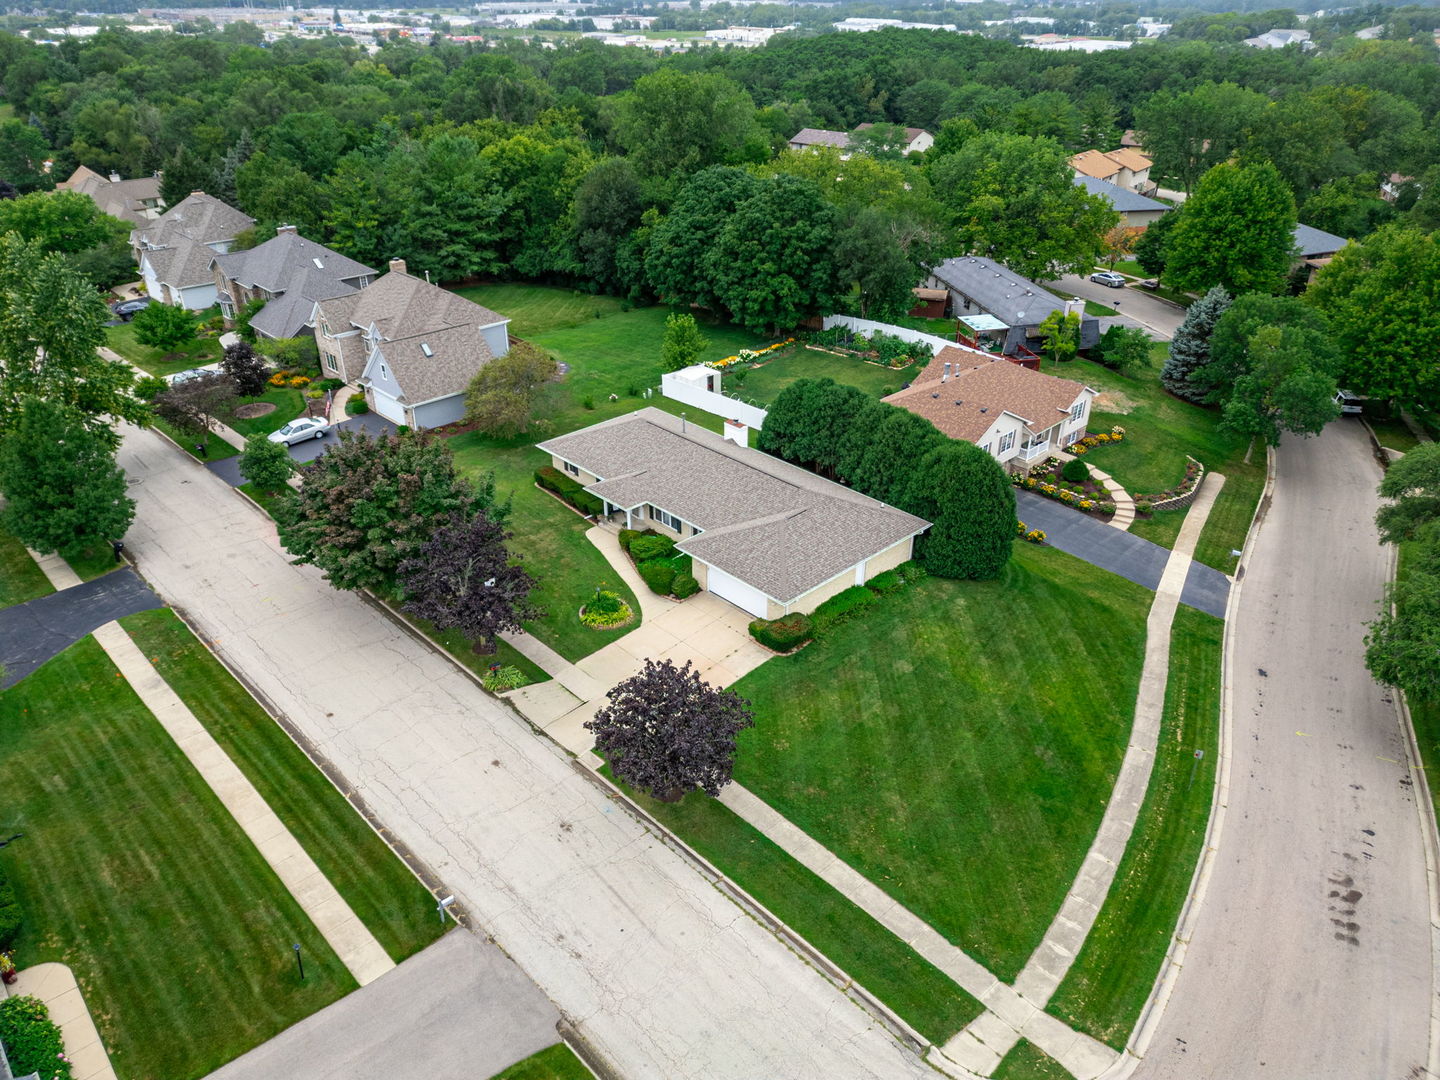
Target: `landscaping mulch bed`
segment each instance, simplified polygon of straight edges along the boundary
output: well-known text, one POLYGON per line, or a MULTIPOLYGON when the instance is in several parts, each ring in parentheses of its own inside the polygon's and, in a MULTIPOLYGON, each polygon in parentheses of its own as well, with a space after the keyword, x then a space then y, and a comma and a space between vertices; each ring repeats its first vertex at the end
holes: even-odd
POLYGON ((253 402, 241 405, 235 409, 234 417, 238 419, 255 419, 275 411, 277 407, 275 403, 267 402, 253 402))

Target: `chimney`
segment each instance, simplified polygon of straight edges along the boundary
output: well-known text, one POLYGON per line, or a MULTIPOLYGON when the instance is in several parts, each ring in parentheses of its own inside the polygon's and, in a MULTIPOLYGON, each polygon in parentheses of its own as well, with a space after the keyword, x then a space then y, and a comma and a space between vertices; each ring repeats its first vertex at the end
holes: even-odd
POLYGON ((748 426, 739 420, 731 419, 725 419, 723 435, 724 439, 743 447, 748 447, 748 426))
POLYGON ((1083 317, 1084 313, 1084 300, 1078 297, 1075 297, 1065 302, 1063 314, 1066 317, 1073 314, 1083 317))
POLYGON ((407 274, 407 267, 405 259, 390 259, 388 266, 391 273, 403 274, 407 274))
POLYGON ((110 182, 115 183, 121 182, 121 177, 119 173, 112 170, 109 175, 110 182))
POLYGON ((293 234, 297 234, 298 231, 297 227, 291 224, 285 224, 276 226, 276 235, 293 234))
POLYGON ((202 195, 205 193, 197 188, 190 193, 193 196, 197 196, 202 195))

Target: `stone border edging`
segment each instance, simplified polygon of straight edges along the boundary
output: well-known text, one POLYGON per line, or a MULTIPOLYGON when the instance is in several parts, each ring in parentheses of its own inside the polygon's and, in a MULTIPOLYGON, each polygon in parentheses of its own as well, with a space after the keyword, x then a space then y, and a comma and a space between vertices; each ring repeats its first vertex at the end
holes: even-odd
POLYGON ((1228 801, 1232 760, 1232 690, 1229 675, 1235 665, 1233 620, 1244 575, 1243 569, 1272 500, 1276 471, 1276 448, 1267 446, 1267 478, 1251 521, 1228 595, 1221 658, 1221 696, 1217 743, 1217 766, 1210 813, 1200 857, 1192 876, 1190 888, 1156 979, 1119 1061, 1098 1080, 1124 1080, 1134 1074, 1146 1054, 1173 992, 1207 892, 1222 836, 1228 801))
POLYGON ((1203 463, 1187 454, 1187 459, 1199 466, 1199 470, 1189 491, 1165 500, 1151 501, 1151 511, 1168 511, 1187 507, 1193 503, 1207 474, 1207 469, 1203 463))

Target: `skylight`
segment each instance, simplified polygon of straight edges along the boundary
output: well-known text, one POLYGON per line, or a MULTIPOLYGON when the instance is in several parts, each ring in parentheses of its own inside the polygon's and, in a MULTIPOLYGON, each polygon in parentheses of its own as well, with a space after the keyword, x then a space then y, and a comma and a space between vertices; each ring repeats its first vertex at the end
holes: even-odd
POLYGON ((324 269, 323 263, 319 257, 313 257, 312 261, 317 269, 324 269))

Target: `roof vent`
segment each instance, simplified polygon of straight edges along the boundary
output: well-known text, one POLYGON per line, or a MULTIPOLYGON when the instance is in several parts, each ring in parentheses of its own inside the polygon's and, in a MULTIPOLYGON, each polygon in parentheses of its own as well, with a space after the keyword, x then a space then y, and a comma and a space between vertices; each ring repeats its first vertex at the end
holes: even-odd
POLYGON ((422 342, 420 347, 422 352, 427 358, 433 356, 433 352, 431 348, 428 344, 422 342))
POLYGON ((981 407, 980 411, 982 415, 988 413, 988 407, 981 407))
POLYGON ((933 392, 931 396, 932 396, 932 399, 938 399, 940 395, 939 394, 938 392, 933 392))
POLYGON ((960 399, 956 399, 955 404, 958 406, 963 406, 964 402, 960 399))

